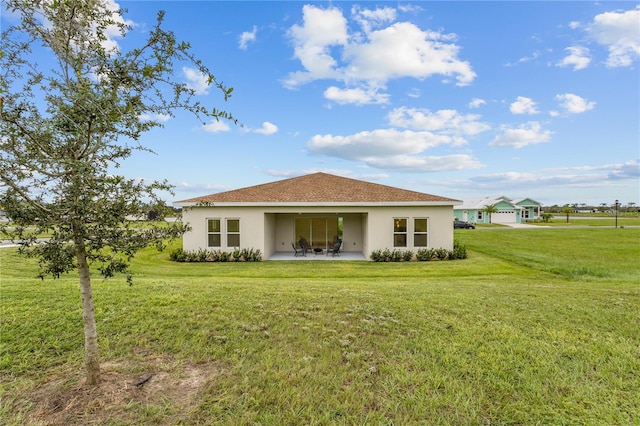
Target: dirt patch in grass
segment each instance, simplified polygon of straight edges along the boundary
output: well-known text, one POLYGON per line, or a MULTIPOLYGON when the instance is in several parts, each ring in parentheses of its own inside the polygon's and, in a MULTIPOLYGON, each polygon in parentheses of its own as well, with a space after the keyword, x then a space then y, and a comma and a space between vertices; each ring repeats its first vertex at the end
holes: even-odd
POLYGON ((127 362, 116 362, 102 363, 101 380, 100 386, 87 386, 84 382, 71 379, 57 378, 40 385, 31 391, 28 397, 28 408, 24 414, 30 424, 45 425, 71 425, 104 424, 110 422, 116 424, 125 424, 145 418, 153 423, 172 424, 185 419, 192 410, 198 406, 201 390, 226 371, 220 363, 203 363, 187 365, 178 365, 164 359, 146 363, 143 371, 139 368, 134 368, 127 362))

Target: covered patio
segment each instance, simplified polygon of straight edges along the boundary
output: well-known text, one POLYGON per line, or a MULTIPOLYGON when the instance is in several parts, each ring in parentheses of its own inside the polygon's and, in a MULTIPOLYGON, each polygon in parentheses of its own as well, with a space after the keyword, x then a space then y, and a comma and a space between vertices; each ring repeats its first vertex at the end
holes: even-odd
POLYGON ((367 260, 361 252, 341 252, 335 257, 330 254, 325 253, 321 254, 309 253, 305 256, 299 255, 295 256, 293 249, 289 252, 277 252, 263 260, 270 261, 342 261, 351 261, 356 260, 365 261, 367 260))

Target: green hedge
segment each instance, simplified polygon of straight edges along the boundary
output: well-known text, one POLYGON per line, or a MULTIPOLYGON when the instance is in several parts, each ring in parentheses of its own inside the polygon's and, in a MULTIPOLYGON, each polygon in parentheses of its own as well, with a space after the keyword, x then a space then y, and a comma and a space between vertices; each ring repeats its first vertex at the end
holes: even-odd
POLYGON ((414 259, 418 261, 445 260, 467 259, 467 252, 466 247, 455 241, 453 250, 449 250, 442 248, 421 249, 416 251, 415 256, 412 250, 400 250, 396 249, 392 250, 388 249, 380 250, 375 250, 370 254, 370 259, 375 262, 391 262, 410 261, 414 259))
POLYGON ((181 248, 178 248, 170 253, 170 260, 177 262, 239 262, 243 261, 248 262, 258 262, 262 261, 262 255, 259 249, 236 249, 232 252, 230 252, 219 250, 212 250, 200 249, 196 251, 186 251, 181 248))

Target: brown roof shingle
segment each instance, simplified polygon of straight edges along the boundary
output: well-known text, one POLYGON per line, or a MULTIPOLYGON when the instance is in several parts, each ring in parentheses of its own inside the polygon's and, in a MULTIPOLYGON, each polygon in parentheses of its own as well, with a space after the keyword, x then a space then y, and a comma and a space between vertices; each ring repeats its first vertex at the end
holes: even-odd
POLYGON ((213 203, 219 202, 230 203, 293 203, 297 202, 304 203, 355 203, 406 202, 443 202, 449 204, 459 200, 388 186, 319 172, 302 176, 259 185, 203 196, 180 201, 176 204, 213 203))

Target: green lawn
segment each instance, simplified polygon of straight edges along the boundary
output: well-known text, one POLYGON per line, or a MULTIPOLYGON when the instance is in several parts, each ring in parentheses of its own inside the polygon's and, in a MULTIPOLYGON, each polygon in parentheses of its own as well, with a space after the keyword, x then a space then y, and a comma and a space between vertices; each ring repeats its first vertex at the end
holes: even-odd
POLYGON ((1 284, 0 420, 7 424, 220 424, 224 425, 431 424, 573 424, 618 425, 638 424, 640 413, 640 229, 506 229, 456 230, 456 239, 468 247, 469 259, 460 261, 395 263, 306 261, 208 264, 177 264, 168 261, 168 252, 144 251, 134 262, 132 287, 123 277, 107 281, 93 279, 105 383, 95 390, 81 385, 83 356, 82 317, 76 276, 42 281, 35 279, 37 265, 8 249, 0 250, 1 284), (138 389, 131 383, 154 374, 149 382, 138 389))
MULTIPOLYGON (((610 215, 597 215, 592 216, 582 215, 573 215, 569 217, 568 223, 565 216, 558 214, 549 222, 531 222, 530 224, 542 226, 563 227, 578 227, 591 226, 614 227, 616 223, 615 217, 610 215)), ((640 214, 625 213, 618 216, 618 227, 640 226, 640 214)))

